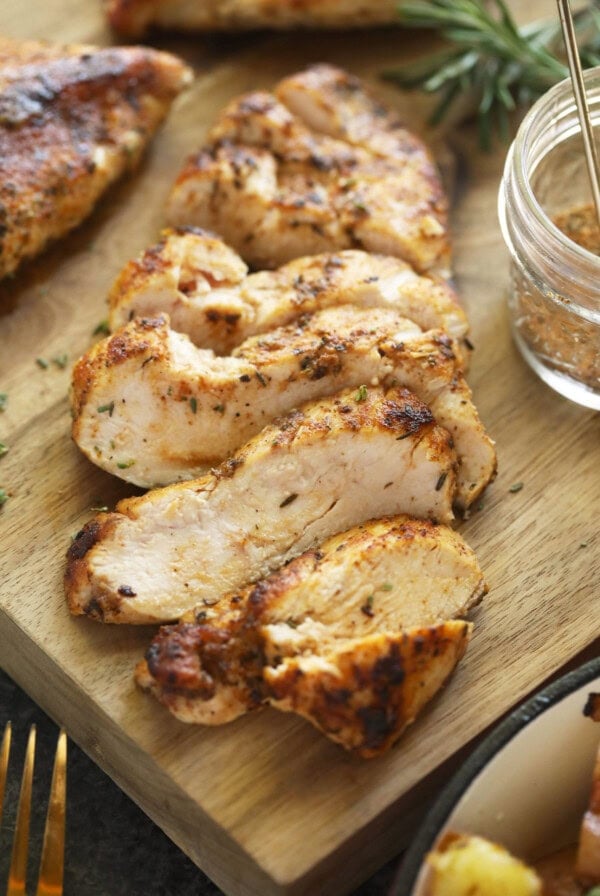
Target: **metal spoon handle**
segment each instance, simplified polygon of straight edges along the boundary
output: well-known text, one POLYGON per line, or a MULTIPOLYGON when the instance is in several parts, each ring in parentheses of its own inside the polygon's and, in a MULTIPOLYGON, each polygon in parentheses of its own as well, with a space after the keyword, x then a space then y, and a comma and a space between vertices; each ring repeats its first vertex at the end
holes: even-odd
POLYGON ((600 168, 584 83, 583 75, 578 50, 572 13, 569 0, 557 0, 559 14, 566 48, 568 61, 581 129, 588 172, 596 213, 597 220, 600 227, 600 168))

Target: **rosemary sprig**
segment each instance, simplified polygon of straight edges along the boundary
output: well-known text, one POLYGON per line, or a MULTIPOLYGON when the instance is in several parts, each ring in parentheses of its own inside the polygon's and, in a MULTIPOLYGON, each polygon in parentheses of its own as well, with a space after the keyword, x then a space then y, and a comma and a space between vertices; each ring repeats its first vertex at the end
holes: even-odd
MULTIPOLYGON (((399 7, 400 21, 407 26, 435 30, 449 43, 448 47, 402 68, 383 73, 384 78, 406 89, 420 89, 440 96, 431 118, 431 123, 438 124, 460 96, 471 96, 476 104, 481 143, 484 148, 490 148, 495 131, 505 140, 509 137, 509 114, 518 106, 527 106, 555 83, 568 76, 568 68, 559 57, 562 52, 562 40, 559 22, 543 20, 521 27, 517 26, 504 0, 405 0, 399 7)), ((600 11, 592 3, 574 16, 580 37, 580 51, 584 67, 600 64, 600 11)))

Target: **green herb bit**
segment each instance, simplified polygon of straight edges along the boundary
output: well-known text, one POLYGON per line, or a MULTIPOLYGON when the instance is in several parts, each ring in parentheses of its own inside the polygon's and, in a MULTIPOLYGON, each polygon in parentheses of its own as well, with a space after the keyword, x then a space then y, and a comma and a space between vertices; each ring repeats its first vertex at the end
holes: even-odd
POLYGON ((393 590, 393 584, 389 582, 384 582, 380 589, 380 590, 385 592, 389 592, 393 590))
POLYGON ((509 491, 511 493, 515 493, 519 492, 523 489, 524 485, 524 483, 520 481, 514 483, 510 486, 509 491))
POLYGON ((38 357, 37 359, 36 357, 36 364, 42 369, 48 369, 49 365, 48 361, 42 357, 38 357))
POLYGON ((354 395, 354 400, 357 402, 361 402, 367 400, 368 392, 366 384, 361 384, 358 389, 354 395))
POLYGON ((0 393, 0 412, 4 412, 6 408, 8 401, 8 394, 6 393, 0 393))
POLYGON ((68 355, 65 353, 63 353, 53 358, 52 357, 52 362, 61 369, 63 369, 67 366, 68 360, 68 355))
POLYGON ((108 512, 108 506, 106 505, 96 505, 98 506, 93 506, 89 509, 93 512, 98 512, 96 513, 104 512, 108 512))
POLYGON ((135 459, 131 459, 127 461, 117 462, 117 467, 120 469, 127 469, 131 467, 135 464, 135 459))
POLYGON ((0 457, 1 457, 5 456, 8 452, 9 451, 9 447, 4 443, 0 442, 0 457))
POLYGON ((189 399, 189 403, 192 411, 195 415, 197 412, 197 400, 194 396, 189 399))
POLYGON ((1 507, 8 501, 9 497, 5 489, 4 488, 0 488, 0 507, 1 507))
POLYGON ((219 404, 213 407, 213 411, 223 414, 224 414, 225 410, 225 406, 223 404, 219 404))
POLYGON ((104 413, 108 412, 109 416, 112 417, 115 405, 114 400, 109 403, 104 405, 97 406, 97 413, 104 413))
POLYGON ((104 319, 97 324, 93 331, 93 336, 100 335, 110 335, 110 329, 109 324, 107 319, 104 319))
POLYGON ((582 548, 587 548, 589 543, 586 541, 584 541, 580 543, 579 547, 582 548))
POLYGON ((594 886, 583 895, 585 896, 600 896, 600 886, 594 886))
POLYGON ((364 605, 360 609, 363 614, 369 617, 373 617, 374 615, 373 609, 374 601, 374 595, 372 594, 367 597, 364 605))

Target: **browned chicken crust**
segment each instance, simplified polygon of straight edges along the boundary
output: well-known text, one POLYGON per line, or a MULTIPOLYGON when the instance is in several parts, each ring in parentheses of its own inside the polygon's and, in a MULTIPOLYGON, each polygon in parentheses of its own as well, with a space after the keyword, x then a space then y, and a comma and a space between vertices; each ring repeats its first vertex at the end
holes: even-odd
POLYGON ((35 42, 18 43, 0 37, 0 278, 14 272, 23 259, 38 254, 49 241, 64 235, 89 215, 101 193, 127 169, 133 167, 179 91, 191 80, 191 71, 176 57, 141 47, 100 49, 86 46, 58 47, 35 42))
POLYGON ((448 625, 449 619, 465 615, 487 590, 475 556, 458 534, 443 526, 401 517, 370 522, 328 540, 315 551, 308 552, 260 582, 222 599, 201 604, 177 625, 162 628, 135 673, 138 683, 183 721, 219 725, 267 702, 280 709, 298 711, 337 742, 366 756, 377 754, 393 743, 462 656, 469 627, 448 625))
POLYGON ((397 0, 105 0, 105 8, 110 23, 114 29, 125 35, 138 36, 144 33, 150 25, 166 28, 203 31, 262 28, 285 29, 300 27, 320 27, 324 28, 374 26, 397 21, 397 0))
POLYGON ((254 267, 272 268, 304 255, 354 248, 402 257, 420 272, 431 270, 448 275, 450 249, 447 230, 447 202, 435 164, 423 142, 405 128, 394 113, 377 102, 359 79, 331 66, 319 65, 284 80, 274 94, 258 92, 235 99, 226 107, 208 135, 206 145, 187 162, 177 180, 166 208, 169 222, 175 225, 194 225, 215 230, 254 267))

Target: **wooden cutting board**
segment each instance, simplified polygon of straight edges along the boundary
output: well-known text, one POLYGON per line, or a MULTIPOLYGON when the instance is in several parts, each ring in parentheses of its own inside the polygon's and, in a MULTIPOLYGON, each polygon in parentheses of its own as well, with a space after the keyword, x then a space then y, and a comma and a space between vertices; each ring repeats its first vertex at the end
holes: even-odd
MULTIPOLYGON (((454 131, 449 138, 457 157, 458 186, 453 221, 457 281, 471 320, 475 351, 470 379, 482 417, 497 441, 501 472, 477 511, 459 528, 478 553, 491 593, 474 615, 475 639, 452 682, 389 755, 371 763, 350 758, 299 719, 269 710, 213 731, 184 726, 135 689, 130 673, 152 636, 152 629, 109 627, 70 617, 64 605, 61 581, 66 547, 95 504, 110 505, 133 490, 88 464, 69 439, 68 372, 52 364, 44 371, 35 362, 67 353, 71 362, 90 344, 94 327, 105 315, 105 293, 123 263, 155 238, 162 221, 161 207, 183 157, 198 146, 217 110, 237 92, 264 85, 308 62, 330 60, 367 77, 424 49, 422 38, 390 31, 359 35, 248 36, 215 40, 161 39, 161 45, 182 53, 199 73, 194 87, 177 105, 139 172, 111 192, 88 223, 0 288, 0 391, 9 393, 8 407, 0 417, 0 438, 11 450, 0 462, 0 484, 11 496, 0 514, 0 663, 228 894, 334 894, 348 892, 402 846, 410 834, 408 807, 418 801, 417 783, 599 634, 598 592, 600 549, 598 530, 600 417, 556 397, 528 370, 510 341, 505 304, 508 264, 496 219, 496 196, 506 148, 481 155, 471 130, 454 131), (524 482, 521 492, 509 492, 516 481, 524 482)), ((110 40, 95 4, 71 0, 35 0, 26 7, 0 0, 0 27, 10 35, 106 43, 110 40)), ((380 90, 416 124, 422 124, 427 106, 420 97, 405 98, 389 87, 380 90)), ((532 3, 532 12, 552 13, 552 2, 532 3)))

